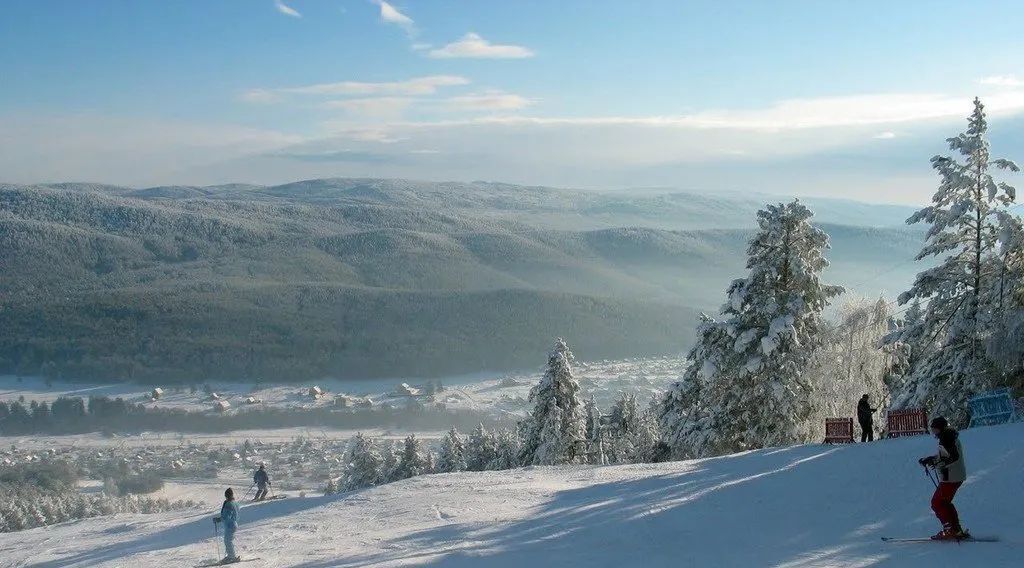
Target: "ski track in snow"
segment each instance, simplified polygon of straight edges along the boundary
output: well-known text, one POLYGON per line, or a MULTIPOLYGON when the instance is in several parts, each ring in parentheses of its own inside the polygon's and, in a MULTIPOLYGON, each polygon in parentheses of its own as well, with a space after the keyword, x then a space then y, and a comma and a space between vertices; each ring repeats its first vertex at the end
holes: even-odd
MULTIPOLYGON (((247 566, 312 568, 382 566, 509 567, 536 566, 728 566, 796 568, 821 567, 1018 567, 1024 547, 1024 510, 1019 503, 1024 454, 1019 444, 1024 423, 962 432, 971 476, 956 498, 966 526, 978 534, 1001 536, 999 543, 926 543, 910 545, 880 542, 881 536, 926 536, 938 529, 928 504, 932 488, 915 460, 933 450, 934 440, 924 436, 849 446, 809 445, 756 451, 707 460, 620 466, 535 467, 498 472, 429 475, 357 492, 325 497, 292 498, 242 508, 237 543, 242 557, 261 557, 247 566)), ((178 513, 98 518, 0 535, 0 565, 40 567, 196 566, 216 555, 210 514, 178 513)))

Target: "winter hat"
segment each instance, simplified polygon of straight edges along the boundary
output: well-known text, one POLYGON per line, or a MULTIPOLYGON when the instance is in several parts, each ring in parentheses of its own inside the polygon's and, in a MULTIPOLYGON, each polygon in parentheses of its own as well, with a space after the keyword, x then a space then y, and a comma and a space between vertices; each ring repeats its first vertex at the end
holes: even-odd
POLYGON ((933 419, 930 423, 930 428, 940 429, 940 430, 944 429, 948 426, 948 422, 945 418, 940 416, 933 419))

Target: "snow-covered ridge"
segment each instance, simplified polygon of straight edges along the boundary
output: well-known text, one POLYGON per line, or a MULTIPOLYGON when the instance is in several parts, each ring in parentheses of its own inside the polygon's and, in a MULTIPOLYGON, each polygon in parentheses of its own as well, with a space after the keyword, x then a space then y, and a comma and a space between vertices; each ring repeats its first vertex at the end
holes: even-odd
MULTIPOLYGON (((961 433, 971 476, 956 499, 966 526, 979 535, 999 535, 1000 543, 932 543, 897 545, 880 542, 880 536, 929 535, 938 527, 927 505, 932 489, 915 459, 933 451, 934 440, 925 436, 842 447, 811 445, 771 449, 697 461, 606 467, 582 466, 524 468, 510 471, 423 476, 363 491, 327 497, 292 498, 242 509, 238 542, 243 557, 261 557, 249 566, 322 568, 332 566, 617 566, 871 567, 1018 566, 1024 540, 1024 510, 1017 504, 1024 453, 1018 450, 1024 424, 974 429, 961 433)), ((214 556, 213 528, 208 515, 124 515, 0 535, 0 564, 14 566, 193 566, 214 556)))

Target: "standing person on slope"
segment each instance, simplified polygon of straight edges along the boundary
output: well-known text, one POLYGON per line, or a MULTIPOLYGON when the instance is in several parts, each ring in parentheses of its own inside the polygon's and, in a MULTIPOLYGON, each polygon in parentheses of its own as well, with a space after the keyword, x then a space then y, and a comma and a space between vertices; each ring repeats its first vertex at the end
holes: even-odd
POLYGON ((238 562, 242 559, 236 554, 234 547, 234 536, 237 529, 238 515, 238 506, 234 499, 233 489, 229 488, 225 490, 225 500, 222 506, 219 516, 214 517, 214 523, 223 523, 224 527, 224 542, 226 555, 220 564, 225 564, 238 562))
POLYGON ((256 501, 261 501, 265 499, 268 492, 268 488, 271 484, 268 474, 265 469, 265 464, 261 463, 258 469, 254 474, 253 481, 257 486, 257 490, 253 500, 256 501))
POLYGON ((944 417, 937 417, 930 422, 931 431, 939 441, 938 454, 919 459, 919 463, 927 467, 931 467, 938 472, 939 482, 931 501, 931 508, 944 528, 931 538, 937 540, 970 538, 968 534, 961 527, 957 510, 952 502, 954 495, 967 477, 963 448, 956 430, 950 427, 944 417))
POLYGON ((873 414, 878 410, 870 407, 869 394, 864 394, 859 401, 857 407, 857 417, 862 431, 861 442, 873 441, 873 414))

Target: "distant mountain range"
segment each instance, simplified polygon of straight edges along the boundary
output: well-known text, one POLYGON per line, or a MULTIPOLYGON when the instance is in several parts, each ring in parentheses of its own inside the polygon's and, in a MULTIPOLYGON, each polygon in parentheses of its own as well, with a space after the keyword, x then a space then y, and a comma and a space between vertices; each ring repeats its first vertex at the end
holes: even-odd
MULTIPOLYGON (((31 186, 0 184, 0 318, 0 372, 57 374, 77 377, 196 382, 209 378, 295 379, 320 377, 423 376, 532 367, 543 363, 545 351, 556 336, 565 336, 580 356, 588 359, 683 352, 689 346, 697 311, 718 308, 729 280, 743 274, 744 253, 757 208, 780 197, 754 194, 710 196, 693 192, 581 191, 491 183, 439 183, 375 179, 319 179, 274 186, 239 185, 135 188, 73 183, 31 186)), ((911 262, 923 239, 920 229, 903 225, 912 208, 816 198, 803 200, 817 213, 815 221, 832 236, 831 266, 825 279, 871 297, 900 292, 920 267, 911 262)))

